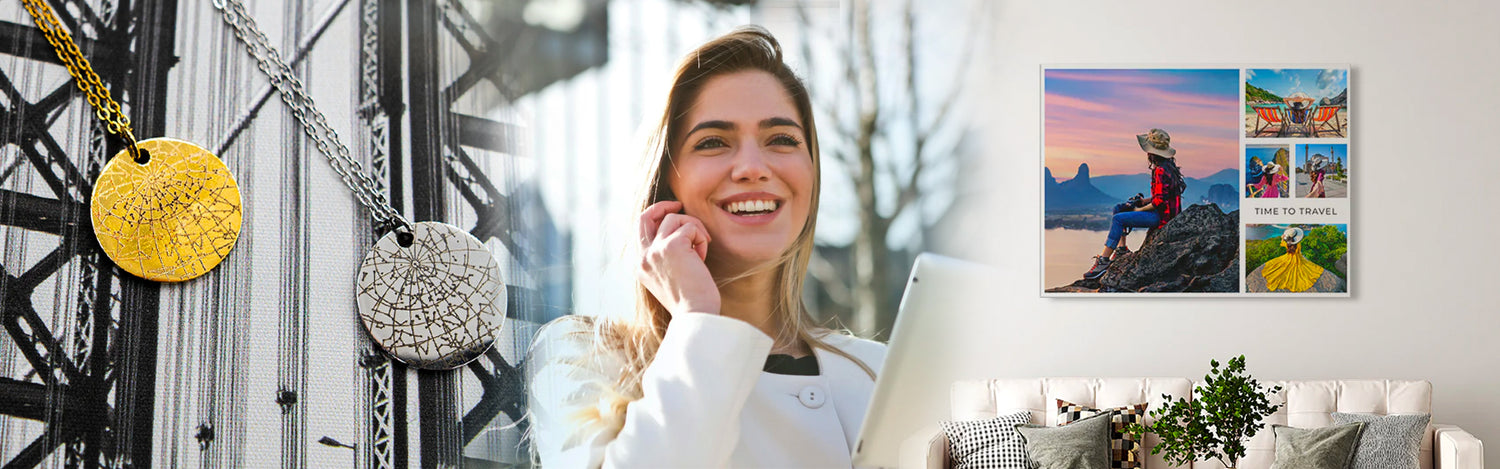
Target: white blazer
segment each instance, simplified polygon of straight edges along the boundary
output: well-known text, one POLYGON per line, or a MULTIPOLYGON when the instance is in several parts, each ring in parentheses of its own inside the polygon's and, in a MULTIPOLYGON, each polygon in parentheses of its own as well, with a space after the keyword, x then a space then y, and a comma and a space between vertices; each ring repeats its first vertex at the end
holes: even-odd
MULTIPOLYGON (((873 388, 873 380, 855 362, 823 350, 815 350, 820 376, 780 375, 761 371, 774 341, 754 326, 735 318, 692 312, 674 317, 653 360, 642 376, 642 398, 628 404, 622 427, 617 434, 610 429, 581 425, 574 416, 597 407, 622 374, 620 357, 594 353, 591 327, 580 320, 555 320, 539 334, 532 359, 535 366, 530 385, 531 433, 544 468, 647 467, 852 467, 851 457, 873 388)), ((886 345, 831 332, 823 338, 829 345, 858 358, 874 370, 880 370, 885 357, 886 345)))

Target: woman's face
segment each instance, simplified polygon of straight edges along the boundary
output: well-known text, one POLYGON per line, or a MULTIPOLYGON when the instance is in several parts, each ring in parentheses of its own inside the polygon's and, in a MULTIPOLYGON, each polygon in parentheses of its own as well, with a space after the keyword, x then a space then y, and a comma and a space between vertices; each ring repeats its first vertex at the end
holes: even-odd
POLYGON ((744 268, 778 258, 792 243, 808 221, 815 174, 801 118, 788 92, 774 76, 764 71, 752 70, 716 76, 707 81, 682 121, 685 139, 673 143, 673 162, 667 182, 678 199, 683 203, 685 213, 701 220, 712 237, 707 260, 710 266, 744 268))

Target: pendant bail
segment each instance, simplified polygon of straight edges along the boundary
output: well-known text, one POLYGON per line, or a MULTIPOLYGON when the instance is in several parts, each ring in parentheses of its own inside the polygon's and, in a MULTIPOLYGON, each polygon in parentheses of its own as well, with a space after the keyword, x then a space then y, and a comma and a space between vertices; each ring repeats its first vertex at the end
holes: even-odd
POLYGON ((121 137, 125 139, 127 147, 126 149, 130 154, 132 159, 136 164, 143 165, 147 164, 150 158, 149 153, 140 149, 131 129, 127 128, 122 128, 120 132, 121 137))
POLYGON ((397 244, 403 248, 411 246, 414 240, 413 228, 412 224, 399 213, 393 212, 387 222, 391 227, 392 232, 395 233, 397 244))

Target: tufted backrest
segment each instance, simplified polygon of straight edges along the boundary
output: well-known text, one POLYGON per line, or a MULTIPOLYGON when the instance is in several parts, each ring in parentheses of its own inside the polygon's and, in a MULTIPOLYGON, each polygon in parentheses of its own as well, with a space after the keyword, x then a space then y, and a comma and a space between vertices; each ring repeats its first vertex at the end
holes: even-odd
MULTIPOLYGON (((1058 424, 1054 400, 1059 399, 1096 408, 1120 407, 1144 402, 1149 403, 1148 412, 1165 405, 1161 395, 1185 396, 1192 392, 1195 383, 1185 378, 1033 378, 1023 379, 972 380, 954 382, 951 391, 952 418, 958 420, 988 418, 1024 410, 1032 411, 1032 423, 1050 425, 1058 424)), ((1305 428, 1331 426, 1333 412, 1372 413, 1377 415, 1431 413, 1431 383, 1424 381, 1371 380, 1328 380, 1324 381, 1299 381, 1261 382, 1268 387, 1279 385, 1284 389, 1271 397, 1273 404, 1286 403, 1277 413, 1267 418, 1265 428, 1249 441, 1246 458, 1240 461, 1239 469, 1269 469, 1274 459, 1274 437, 1269 425, 1279 424, 1305 428)), ((1162 458, 1148 453, 1160 440, 1154 435, 1148 434, 1145 442, 1147 450, 1146 465, 1147 469, 1170 468, 1162 458)), ((1423 469, 1432 468, 1432 430, 1430 425, 1421 445, 1423 469)), ((1201 462, 1193 464, 1192 469, 1223 469, 1217 462, 1201 462)))

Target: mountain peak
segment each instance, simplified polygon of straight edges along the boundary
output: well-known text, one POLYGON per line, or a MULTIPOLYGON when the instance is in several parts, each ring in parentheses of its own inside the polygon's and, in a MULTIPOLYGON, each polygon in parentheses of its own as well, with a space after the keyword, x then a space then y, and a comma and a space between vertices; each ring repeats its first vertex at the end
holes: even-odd
POLYGON ((1079 167, 1076 175, 1074 180, 1084 181, 1085 182, 1089 181, 1090 177, 1089 167, 1088 167, 1087 163, 1081 163, 1079 167))

